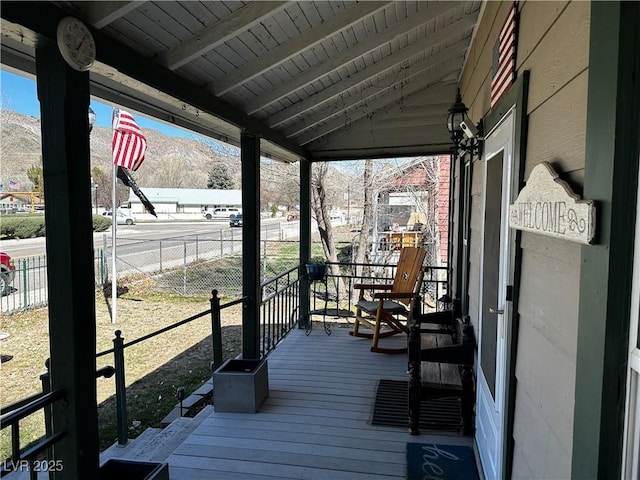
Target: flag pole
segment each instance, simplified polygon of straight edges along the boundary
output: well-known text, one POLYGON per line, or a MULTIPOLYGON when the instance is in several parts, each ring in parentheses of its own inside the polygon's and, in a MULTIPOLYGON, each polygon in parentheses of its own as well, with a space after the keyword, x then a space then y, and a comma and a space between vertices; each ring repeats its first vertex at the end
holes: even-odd
POLYGON ((111 323, 114 324, 117 322, 117 281, 116 258, 116 248, 117 242, 116 238, 117 228, 116 194, 116 175, 117 166, 113 163, 112 170, 112 290, 111 294, 112 298, 111 307, 111 323))

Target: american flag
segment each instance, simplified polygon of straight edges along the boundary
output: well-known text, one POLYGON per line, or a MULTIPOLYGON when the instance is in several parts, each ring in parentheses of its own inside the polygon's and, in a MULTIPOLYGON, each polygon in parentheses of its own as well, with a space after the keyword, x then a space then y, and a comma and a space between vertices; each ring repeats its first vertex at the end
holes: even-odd
POLYGON ((510 87, 515 79, 516 71, 516 39, 517 9, 515 1, 510 9, 504 24, 494 47, 493 54, 492 75, 490 101, 490 107, 493 108, 498 101, 510 87))
POLYGON ((144 160, 147 145, 146 138, 142 133, 131 114, 123 110, 115 109, 112 118, 113 130, 112 149, 114 165, 120 166, 128 169, 134 171, 138 169, 144 160))

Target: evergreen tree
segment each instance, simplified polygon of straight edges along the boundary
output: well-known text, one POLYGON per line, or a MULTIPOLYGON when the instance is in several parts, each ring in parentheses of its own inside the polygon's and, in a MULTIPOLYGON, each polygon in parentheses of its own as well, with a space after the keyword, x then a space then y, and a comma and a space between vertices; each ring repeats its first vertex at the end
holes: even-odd
POLYGON ((207 185, 207 189, 221 189, 226 190, 233 189, 234 185, 233 180, 226 166, 222 164, 215 164, 208 174, 207 185))

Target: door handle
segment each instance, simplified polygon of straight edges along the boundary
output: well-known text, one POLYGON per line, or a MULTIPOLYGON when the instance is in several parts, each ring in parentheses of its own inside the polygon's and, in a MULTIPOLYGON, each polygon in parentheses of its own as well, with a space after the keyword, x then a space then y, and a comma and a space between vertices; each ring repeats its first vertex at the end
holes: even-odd
POLYGON ((504 314, 504 308, 502 309, 495 309, 490 307, 489 309, 489 313, 499 315, 498 320, 497 330, 500 337, 500 338, 504 338, 505 334, 504 329, 505 329, 504 314))

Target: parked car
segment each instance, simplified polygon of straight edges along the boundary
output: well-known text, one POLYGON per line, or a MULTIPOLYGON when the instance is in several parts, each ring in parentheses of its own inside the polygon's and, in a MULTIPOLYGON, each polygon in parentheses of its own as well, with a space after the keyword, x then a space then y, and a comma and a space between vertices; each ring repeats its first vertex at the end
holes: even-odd
POLYGON ((243 215, 240 213, 233 216, 231 217, 230 222, 230 227, 241 227, 243 224, 243 215))
POLYGON ((13 281, 15 276, 15 266, 13 261, 9 254, 4 252, 0 252, 0 295, 7 295, 9 292, 10 285, 13 281))
POLYGON ((210 211, 206 209, 203 213, 203 216, 208 220, 215 219, 219 219, 223 218, 231 220, 232 217, 243 212, 239 208, 227 207, 220 207, 214 209, 210 211))
MULTIPOLYGON (((123 212, 125 211, 118 210, 116 216, 118 225, 135 225, 136 221, 135 217, 128 212, 123 212)), ((101 213, 103 216, 112 217, 112 211, 105 211, 101 213)))

